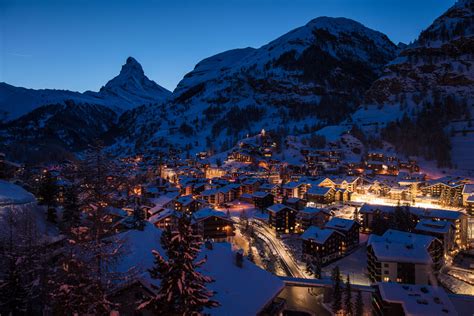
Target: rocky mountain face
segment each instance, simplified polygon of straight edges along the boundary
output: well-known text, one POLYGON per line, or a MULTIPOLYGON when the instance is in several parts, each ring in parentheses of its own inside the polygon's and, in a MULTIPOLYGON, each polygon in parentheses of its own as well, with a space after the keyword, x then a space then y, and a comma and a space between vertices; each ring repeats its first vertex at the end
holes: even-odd
POLYGON ((122 135, 117 148, 128 148, 130 144, 143 146, 172 144, 191 149, 213 147, 217 150, 225 149, 246 134, 258 131, 263 128, 272 130, 279 129, 282 134, 307 132, 326 125, 342 121, 360 104, 363 94, 382 73, 384 65, 395 57, 398 49, 386 36, 349 19, 321 17, 311 21, 306 25, 296 29, 257 49, 251 48, 231 50, 205 59, 197 64, 194 70, 187 74, 178 85, 167 103, 156 106, 141 107, 123 115, 122 135))
MULTIPOLYGON (((457 135, 462 134, 467 138, 472 126, 474 82, 474 0, 458 2, 422 32, 416 42, 402 50, 397 58, 388 64, 385 73, 371 87, 365 95, 364 103, 352 117, 352 121, 370 133, 381 134, 382 138, 391 142, 401 151, 407 154, 423 156, 428 159, 436 159, 442 166, 451 164, 449 152, 456 149, 457 135)), ((457 157, 465 156, 457 153, 457 157)))
POLYGON ((122 67, 120 74, 108 82, 99 92, 87 91, 83 93, 65 90, 58 90, 46 89, 36 90, 13 86, 6 83, 0 83, 0 117, 3 121, 16 119, 26 114, 43 105, 58 104, 65 104, 65 100, 72 101, 76 104, 91 104, 105 106, 110 108, 119 113, 143 104, 155 103, 164 101, 172 93, 167 90, 146 77, 140 64, 130 56, 122 67))

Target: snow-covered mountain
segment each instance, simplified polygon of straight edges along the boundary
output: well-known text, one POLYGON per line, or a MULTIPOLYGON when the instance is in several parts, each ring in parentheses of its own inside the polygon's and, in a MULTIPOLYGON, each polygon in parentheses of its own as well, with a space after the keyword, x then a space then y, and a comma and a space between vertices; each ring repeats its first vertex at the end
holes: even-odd
POLYGON ((370 29, 357 22, 343 18, 319 17, 258 49, 250 48, 230 50, 203 60, 189 73, 180 82, 167 103, 161 105, 141 107, 124 114, 121 120, 122 136, 117 145, 117 149, 130 148, 130 144, 147 146, 159 144, 181 145, 190 149, 201 149, 213 146, 216 150, 224 149, 246 134, 265 129, 280 129, 283 134, 313 130, 330 123, 336 123, 346 118, 360 102, 364 93, 381 74, 384 66, 395 57, 398 49, 385 35, 370 29))
POLYGON ((415 43, 403 49, 395 60, 389 63, 386 71, 367 91, 364 104, 352 115, 352 121, 370 133, 381 133, 383 138, 394 143, 399 150, 408 154, 423 156, 428 159, 434 159, 449 164, 449 152, 452 147, 453 164, 459 167, 474 170, 474 152, 466 152, 466 147, 471 147, 474 142, 474 134, 472 117, 474 110, 474 0, 463 0, 458 2, 423 31, 415 43), (398 120, 398 123, 390 123, 398 120))
POLYGON ((44 89, 36 90, 13 86, 6 83, 0 83, 0 119, 12 120, 24 115, 41 106, 52 104, 64 104, 64 101, 70 100, 77 104, 90 104, 106 106, 118 112, 122 112, 140 105, 161 102, 165 100, 171 93, 167 90, 146 77, 140 64, 130 56, 122 67, 120 74, 111 80, 97 92, 87 91, 83 93, 65 90, 60 90, 44 89))

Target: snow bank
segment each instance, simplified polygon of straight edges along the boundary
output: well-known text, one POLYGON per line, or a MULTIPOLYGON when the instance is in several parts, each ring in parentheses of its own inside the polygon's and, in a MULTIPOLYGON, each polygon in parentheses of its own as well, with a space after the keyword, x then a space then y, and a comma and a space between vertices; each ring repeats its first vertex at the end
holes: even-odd
POLYGON ((34 195, 19 186, 6 181, 0 180, 0 206, 14 205, 32 203, 36 202, 34 195))

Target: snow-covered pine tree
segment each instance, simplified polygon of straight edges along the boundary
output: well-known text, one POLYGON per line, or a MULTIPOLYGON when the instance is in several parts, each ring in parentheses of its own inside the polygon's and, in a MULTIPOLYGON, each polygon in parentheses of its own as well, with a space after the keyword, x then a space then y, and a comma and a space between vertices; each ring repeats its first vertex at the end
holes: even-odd
POLYGON ((357 295, 355 303, 355 316, 363 316, 363 312, 364 308, 363 303, 362 292, 359 290, 357 293, 357 295))
POLYGON ((111 159, 107 157, 103 150, 101 143, 90 147, 87 152, 84 160, 78 170, 78 177, 80 180, 80 206, 86 217, 82 222, 81 227, 86 228, 87 235, 83 238, 86 242, 81 243, 83 250, 94 263, 88 264, 88 266, 95 274, 98 284, 101 284, 106 289, 110 286, 112 279, 116 277, 111 272, 111 268, 120 261, 123 253, 123 249, 124 241, 114 237, 114 224, 108 210, 114 203, 114 195, 117 191, 117 184, 115 180, 118 172, 111 159))
POLYGON ((333 295, 332 300, 332 311, 335 315, 336 314, 341 310, 342 306, 342 294, 341 281, 341 277, 340 270, 338 266, 335 266, 332 271, 332 273, 331 277, 333 282, 332 295, 333 295))
POLYGON ((348 274, 347 276, 345 286, 344 304, 344 308, 346 315, 353 315, 352 293, 351 283, 350 282, 350 278, 348 274))
POLYGON ((111 303, 107 300, 104 288, 90 268, 90 263, 87 259, 89 255, 83 252, 82 245, 88 242, 88 235, 87 228, 83 227, 73 227, 69 232, 68 239, 68 243, 63 251, 63 255, 57 263, 50 271, 48 283, 48 306, 51 312, 55 315, 101 315, 108 314, 111 309, 111 303))
POLYGON ((212 282, 212 278, 203 275, 196 270, 205 263, 206 259, 196 260, 202 244, 200 237, 194 234, 190 224, 190 219, 186 216, 182 216, 179 221, 177 229, 173 231, 165 231, 162 236, 162 245, 166 252, 168 259, 166 259, 157 251, 152 251, 155 258, 155 263, 153 268, 149 270, 151 278, 160 280, 160 286, 155 288, 157 294, 149 300, 141 304, 137 309, 142 309, 149 310, 158 315, 194 315, 200 313, 205 308, 210 308, 219 306, 218 302, 211 299, 214 293, 206 288, 206 284, 212 282))
POLYGON ((29 314, 37 312, 41 309, 41 303, 40 298, 43 293, 43 283, 42 277, 47 256, 45 256, 43 244, 41 244, 36 223, 30 214, 24 210, 18 209, 7 209, 2 215, 2 230, 0 230, 0 314, 29 314))

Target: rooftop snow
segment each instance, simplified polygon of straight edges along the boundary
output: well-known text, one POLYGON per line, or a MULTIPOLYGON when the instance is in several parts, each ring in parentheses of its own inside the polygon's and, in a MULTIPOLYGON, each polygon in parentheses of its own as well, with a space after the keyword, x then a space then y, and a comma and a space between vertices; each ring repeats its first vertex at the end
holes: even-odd
POLYGON ((416 316, 433 315, 458 315, 446 292, 441 287, 437 287, 424 285, 407 285, 390 282, 377 283, 381 296, 384 301, 401 304, 406 315, 416 316))
POLYGON ((0 179, 0 206, 8 205, 13 204, 22 204, 31 203, 36 201, 34 195, 29 192, 25 190, 21 187, 12 183, 0 179))
POLYGON ((312 240, 319 244, 324 244, 329 237, 334 233, 341 234, 335 230, 331 229, 322 229, 316 226, 311 226, 301 235, 301 239, 308 240, 312 240))
POLYGON ((347 231, 351 229, 354 224, 356 224, 357 223, 353 220, 337 217, 333 217, 332 219, 328 221, 325 225, 326 228, 330 228, 338 230, 342 230, 347 231))

